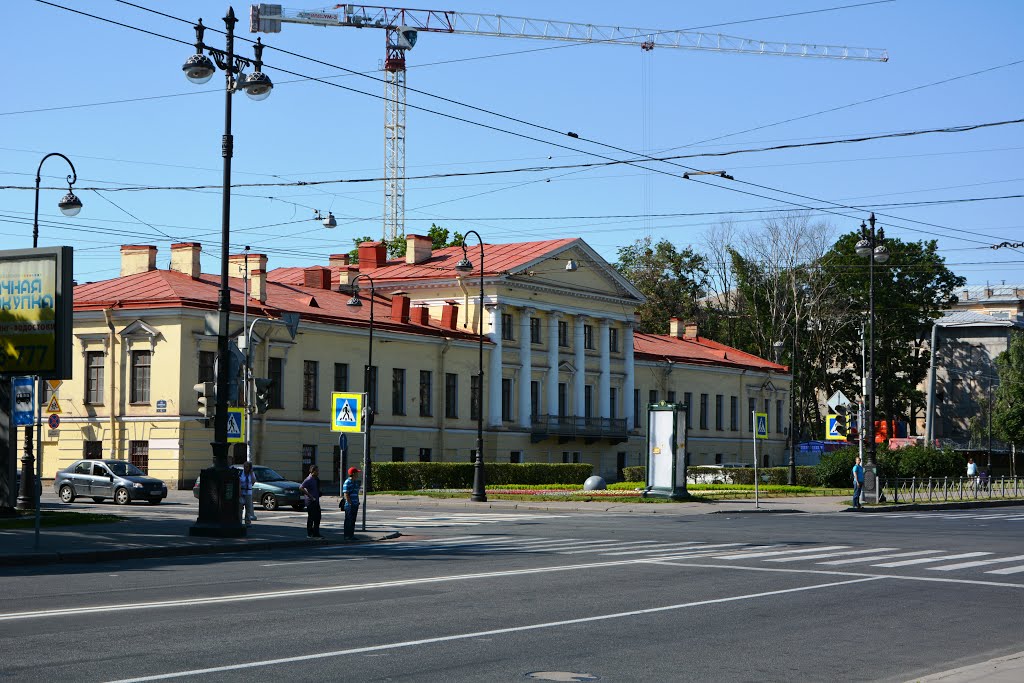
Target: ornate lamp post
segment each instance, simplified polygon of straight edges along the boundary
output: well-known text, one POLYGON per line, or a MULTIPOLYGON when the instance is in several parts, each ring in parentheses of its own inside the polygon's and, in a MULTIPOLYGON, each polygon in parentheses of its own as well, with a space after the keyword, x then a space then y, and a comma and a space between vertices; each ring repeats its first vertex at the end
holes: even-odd
POLYGON ((370 461, 371 427, 373 419, 374 407, 370 405, 370 396, 371 382, 373 378, 373 342, 375 287, 373 280, 370 276, 364 273, 357 276, 352 282, 353 296, 347 303, 348 306, 361 307, 362 303, 359 297, 358 281, 365 278, 370 284, 370 317, 367 356, 367 361, 364 371, 364 379, 363 386, 367 396, 367 404, 364 409, 363 486, 363 497, 361 531, 366 531, 366 518, 367 496, 371 485, 370 470, 370 461))
MULTIPOLYGON (((48 158, 56 156, 65 160, 73 172, 67 176, 68 192, 57 204, 64 216, 73 217, 81 211, 82 203, 74 193, 72 187, 77 178, 77 173, 71 161, 61 153, 48 153, 39 163, 35 180, 35 196, 32 241, 32 249, 38 248, 39 226, 39 209, 41 182, 41 167, 48 158)), ((28 426, 25 430, 23 447, 21 483, 17 497, 16 508, 20 510, 31 510, 36 508, 36 489, 35 482, 32 426, 28 426)), ((10 424, 10 439, 13 444, 16 440, 16 425, 10 424)), ((37 381, 36 392, 37 403, 42 400, 40 389, 42 383, 37 381)))
POLYGON ((868 344, 868 371, 865 379, 864 400, 867 406, 867 424, 862 427, 861 432, 868 441, 867 455, 865 465, 865 480, 864 493, 866 502, 878 502, 876 447, 875 438, 875 401, 874 378, 875 371, 874 350, 874 334, 875 314, 873 274, 875 262, 882 264, 889 260, 890 252, 884 244, 884 231, 880 226, 876 231, 874 214, 872 212, 868 221, 869 227, 862 222, 861 227, 861 238, 855 246, 856 254, 869 259, 869 321, 868 344))
POLYGON ((473 272, 473 263, 468 259, 467 248, 465 239, 470 234, 475 235, 480 245, 480 290, 479 294, 478 367, 479 379, 476 390, 477 420, 476 455, 474 461, 474 475, 471 501, 478 502, 487 502, 485 476, 482 453, 483 449, 483 346, 484 330, 483 326, 484 308, 484 244, 479 234, 474 230, 469 230, 464 236, 462 242, 463 257, 455 266, 456 270, 463 273, 473 272))
POLYGON ((254 47, 255 59, 251 60, 234 54, 234 28, 237 20, 231 7, 223 20, 226 27, 226 48, 221 50, 207 46, 203 41, 205 27, 200 19, 194 28, 196 33, 195 53, 188 58, 182 67, 187 79, 194 84, 207 83, 219 67, 226 74, 224 132, 222 138, 223 167, 220 288, 218 304, 216 406, 214 422, 213 467, 205 471, 202 480, 198 522, 190 529, 190 535, 215 536, 244 536, 246 531, 240 520, 240 508, 237 502, 237 473, 228 468, 227 424, 228 420, 229 350, 228 333, 230 310, 229 262, 231 161, 233 153, 232 118, 232 95, 241 90, 254 100, 262 100, 269 96, 273 86, 269 77, 261 72, 263 46, 259 38, 254 47), (252 66, 253 73, 246 75, 242 70, 252 66))

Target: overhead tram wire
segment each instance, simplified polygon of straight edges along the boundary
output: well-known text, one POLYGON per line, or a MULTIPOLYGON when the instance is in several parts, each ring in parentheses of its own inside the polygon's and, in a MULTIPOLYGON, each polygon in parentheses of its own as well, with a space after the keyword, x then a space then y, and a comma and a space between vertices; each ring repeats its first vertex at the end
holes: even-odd
MULTIPOLYGON (((410 88, 415 92, 447 102, 518 123, 522 125, 565 136, 655 162, 658 160, 617 146, 582 137, 575 133, 568 133, 489 110, 410 88)), ((574 152, 584 154, 611 161, 620 161, 595 152, 590 152, 552 141, 543 139, 454 115, 441 112, 417 105, 407 104, 408 107, 489 130, 506 134, 574 152)), ((780 201, 802 209, 810 208, 797 202, 766 196, 754 192, 712 183, 661 169, 644 166, 637 162, 627 161, 626 164, 665 175, 764 199, 780 201)), ((35 1, 60 9, 162 38, 181 44, 189 44, 182 40, 162 35, 157 33, 44 0, 35 1)), ((273 68, 289 75, 306 78, 328 85, 381 100, 386 99, 381 95, 377 95, 346 86, 278 67, 265 64, 265 68, 273 68)), ((309 61, 345 71, 353 71, 343 67, 267 45, 267 47, 309 61)), ((769 191, 806 198, 807 196, 745 181, 733 181, 769 191)), ((958 228, 926 224, 930 227, 967 234, 973 234, 994 239, 989 236, 958 228)), ((859 208, 825 200, 810 198, 814 201, 827 202, 837 207, 854 211, 862 211, 859 208)), ((703 170, 671 162, 665 162, 688 171, 704 173, 703 170)), ((856 220, 857 217, 837 211, 826 211, 836 216, 856 220)), ((893 227, 929 234, 922 230, 890 223, 893 227)), ((955 235, 945 235, 950 238, 965 239, 955 235)), ((172 17, 178 21, 191 23, 177 17, 172 17)), ((381 80, 369 77, 373 80, 381 80)))

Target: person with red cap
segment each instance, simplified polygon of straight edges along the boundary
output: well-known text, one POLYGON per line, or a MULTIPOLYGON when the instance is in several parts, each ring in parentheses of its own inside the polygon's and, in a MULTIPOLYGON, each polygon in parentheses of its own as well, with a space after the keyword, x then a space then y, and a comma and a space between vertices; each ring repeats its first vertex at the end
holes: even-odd
POLYGON ((342 495, 343 499, 342 503, 345 515, 344 522, 344 540, 354 540, 354 531, 359 507, 360 481, 357 476, 362 471, 355 467, 348 468, 348 477, 343 484, 342 491, 342 495))

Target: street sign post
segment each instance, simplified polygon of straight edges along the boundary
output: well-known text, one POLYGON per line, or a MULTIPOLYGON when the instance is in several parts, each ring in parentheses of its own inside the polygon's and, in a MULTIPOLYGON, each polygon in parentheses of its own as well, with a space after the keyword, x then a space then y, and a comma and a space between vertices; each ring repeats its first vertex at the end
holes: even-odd
POLYGON ((12 381, 13 415, 13 423, 18 426, 32 425, 34 420, 34 381, 32 377, 14 377, 12 381))
POLYGON ((331 402, 332 408, 331 431, 358 433, 363 431, 362 409, 365 395, 361 393, 345 393, 333 392, 331 402))
POLYGON ((759 508, 759 489, 758 466, 758 452, 757 443, 758 439, 768 439, 768 418, 767 413, 753 411, 754 434, 753 445, 754 459, 755 510, 759 508))
POLYGON ((59 428, 60 422, 60 416, 56 413, 51 413, 48 419, 48 425, 51 430, 55 430, 59 428))
POLYGON ((58 414, 63 412, 60 405, 56 393, 51 398, 47 405, 46 412, 50 414, 58 414))
POLYGON ((850 401, 842 392, 837 390, 827 401, 827 404, 834 412, 837 407, 843 405, 848 405, 850 401))
POLYGON ((244 407, 228 407, 227 434, 227 443, 244 443, 245 423, 246 418, 244 407))

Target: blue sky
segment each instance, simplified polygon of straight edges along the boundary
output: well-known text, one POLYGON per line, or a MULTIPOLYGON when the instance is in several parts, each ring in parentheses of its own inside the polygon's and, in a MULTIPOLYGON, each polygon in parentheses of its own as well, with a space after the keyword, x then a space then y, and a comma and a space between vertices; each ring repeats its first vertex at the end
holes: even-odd
MULTIPOLYGON (((857 0, 814 0, 706 2, 446 2, 445 9, 667 30, 693 29, 759 39, 888 49, 887 64, 628 47, 424 33, 408 56, 408 86, 621 149, 704 153, 1012 120, 1024 112, 1024 62, 1020 41, 1024 4, 1008 0, 975 2, 900 0, 761 21, 750 19, 854 5, 857 0)), ((477 229, 488 243, 581 236, 612 262, 617 248, 647 234, 683 245, 698 244, 706 227, 730 216, 742 228, 756 230, 761 214, 731 212, 835 203, 856 207, 813 213, 842 231, 853 229, 875 207, 886 233, 909 241, 935 236, 949 263, 972 284, 1021 281, 1022 252, 987 245, 1024 239, 1020 198, 912 206, 907 204, 1024 194, 1024 126, 1013 124, 979 130, 679 161, 696 169, 725 170, 739 181, 709 180, 704 185, 631 166, 412 180, 406 186, 406 233, 424 233, 433 221, 454 230, 477 229)), ((204 272, 219 272, 220 194, 218 189, 125 191, 126 187, 220 185, 224 100, 222 75, 199 87, 186 82, 180 67, 193 48, 28 0, 7 5, 7 54, 16 56, 0 106, 0 185, 31 188, 39 161, 47 152, 63 152, 77 167, 83 212, 70 220, 58 214, 59 190, 43 190, 40 246, 72 244, 79 283, 117 276, 120 244, 157 244, 159 266, 166 267, 172 241, 201 241, 204 272)), ((265 70, 278 86, 265 102, 234 97, 235 184, 380 177, 384 161, 382 83, 267 49, 265 70), (366 95, 281 73, 275 66, 370 93, 366 95)), ((382 184, 365 182, 311 186, 235 188, 232 205, 232 254, 247 245, 270 256, 270 266, 326 264, 328 254, 350 250, 354 236, 381 234, 382 184), (340 227, 329 232, 312 220, 314 209, 334 212, 340 227)), ((406 149, 408 176, 583 163, 624 158, 621 152, 410 92, 406 149), (414 109, 413 104, 543 140, 534 141, 414 109)), ((385 47, 383 31, 285 25, 283 33, 263 36, 265 43, 378 78, 385 47)), ((53 0, 60 4, 191 43, 191 26, 111 0, 53 0)), ((2 189, 0 205, 8 249, 31 246, 32 191, 2 189)), ((226 2, 140 0, 137 4, 221 29, 226 2)), ((49 159, 43 169, 43 186, 59 187, 68 170, 60 159, 49 159)), ((248 39, 248 5, 236 4, 240 37, 248 39)), ((650 163, 649 167, 680 175, 679 166, 650 163)), ((208 31, 208 43, 223 48, 223 37, 208 31)))

